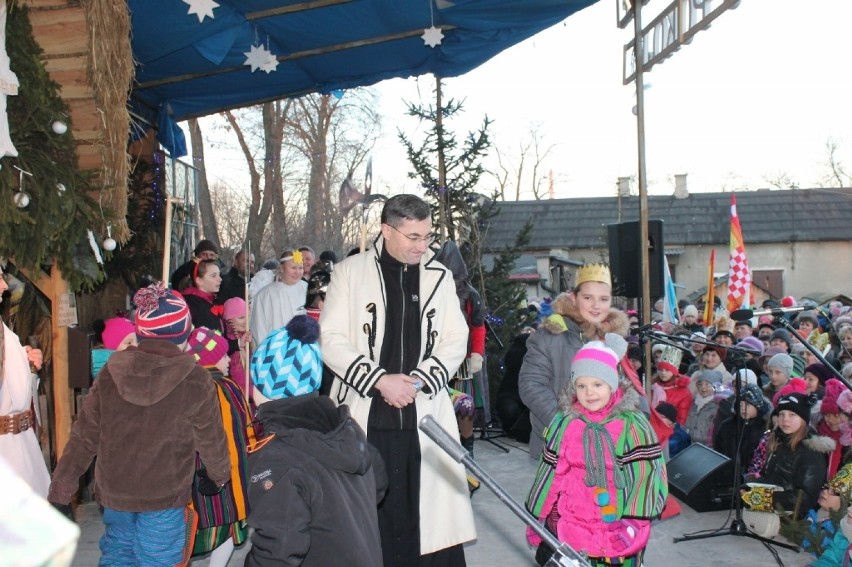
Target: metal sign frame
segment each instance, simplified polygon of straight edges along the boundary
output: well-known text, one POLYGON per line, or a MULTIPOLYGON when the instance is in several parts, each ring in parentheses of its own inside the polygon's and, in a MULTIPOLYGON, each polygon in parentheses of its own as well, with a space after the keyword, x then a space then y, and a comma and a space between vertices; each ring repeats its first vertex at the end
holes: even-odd
MULTIPOLYGON (((741 0, 673 0, 641 33, 643 49, 642 58, 643 71, 648 72, 653 66, 669 57, 683 45, 690 43, 695 34, 709 27, 711 23, 725 11, 738 6, 741 0)), ((636 79, 635 51, 636 37, 624 45, 623 66, 623 84, 627 85, 636 79)), ((619 6, 632 0, 616 0, 619 6)))

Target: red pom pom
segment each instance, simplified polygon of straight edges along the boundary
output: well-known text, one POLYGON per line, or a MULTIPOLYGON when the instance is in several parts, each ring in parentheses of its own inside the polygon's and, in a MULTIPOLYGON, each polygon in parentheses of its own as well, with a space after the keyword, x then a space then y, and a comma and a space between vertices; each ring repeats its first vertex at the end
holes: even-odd
POLYGON ((159 306, 159 299, 163 297, 166 292, 164 282, 156 282, 145 288, 138 290, 134 296, 133 302, 137 309, 148 311, 155 309, 159 306))

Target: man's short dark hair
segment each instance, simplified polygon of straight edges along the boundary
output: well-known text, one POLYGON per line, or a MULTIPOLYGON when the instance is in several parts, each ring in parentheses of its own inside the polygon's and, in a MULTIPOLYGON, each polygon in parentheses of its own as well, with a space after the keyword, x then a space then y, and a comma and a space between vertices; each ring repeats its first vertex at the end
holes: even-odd
POLYGON ((384 205, 381 215, 381 223, 396 226, 405 220, 416 221, 421 221, 431 217, 431 210, 428 204, 419 197, 411 194, 402 194, 390 198, 384 205))

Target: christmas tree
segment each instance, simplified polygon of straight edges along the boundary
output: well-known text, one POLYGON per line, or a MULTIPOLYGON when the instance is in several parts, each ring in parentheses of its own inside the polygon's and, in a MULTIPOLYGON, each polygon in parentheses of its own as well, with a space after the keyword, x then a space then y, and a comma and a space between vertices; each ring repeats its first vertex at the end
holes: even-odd
POLYGON ((103 279, 103 272, 98 264, 93 246, 98 247, 93 237, 90 242, 88 230, 102 219, 98 206, 91 198, 93 172, 79 171, 68 109, 59 96, 59 86, 51 80, 43 64, 43 52, 34 39, 25 7, 12 3, 9 7, 5 44, 8 51, 9 66, 19 82, 17 95, 9 96, 7 102, 9 137, 18 154, 0 156, 0 256, 12 259, 18 268, 39 269, 53 263, 58 266, 72 291, 92 288, 103 279))

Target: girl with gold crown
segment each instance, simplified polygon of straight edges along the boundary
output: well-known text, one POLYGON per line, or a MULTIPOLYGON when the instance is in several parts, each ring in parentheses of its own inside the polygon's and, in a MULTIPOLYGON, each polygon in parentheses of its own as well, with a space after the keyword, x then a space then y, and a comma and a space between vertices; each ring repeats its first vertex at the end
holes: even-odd
MULTIPOLYGON (((522 401, 530 409, 532 429, 530 440, 530 457, 537 460, 544 445, 544 431, 558 411, 557 399, 570 380, 572 371, 571 362, 579 350, 589 341, 601 340, 608 331, 625 337, 630 329, 626 313, 612 307, 612 287, 609 267, 604 264, 596 263, 583 265, 577 272, 576 285, 570 292, 561 293, 552 303, 553 314, 544 320, 537 331, 531 335, 527 342, 527 350, 519 377, 519 390, 522 401)), ((628 362, 622 361, 621 369, 644 397, 644 390, 633 368, 628 362)), ((658 417, 655 413, 650 419, 658 436, 665 436, 661 443, 667 439, 665 428, 658 427, 658 417)), ((649 412, 647 401, 642 397, 644 411, 649 412)))

